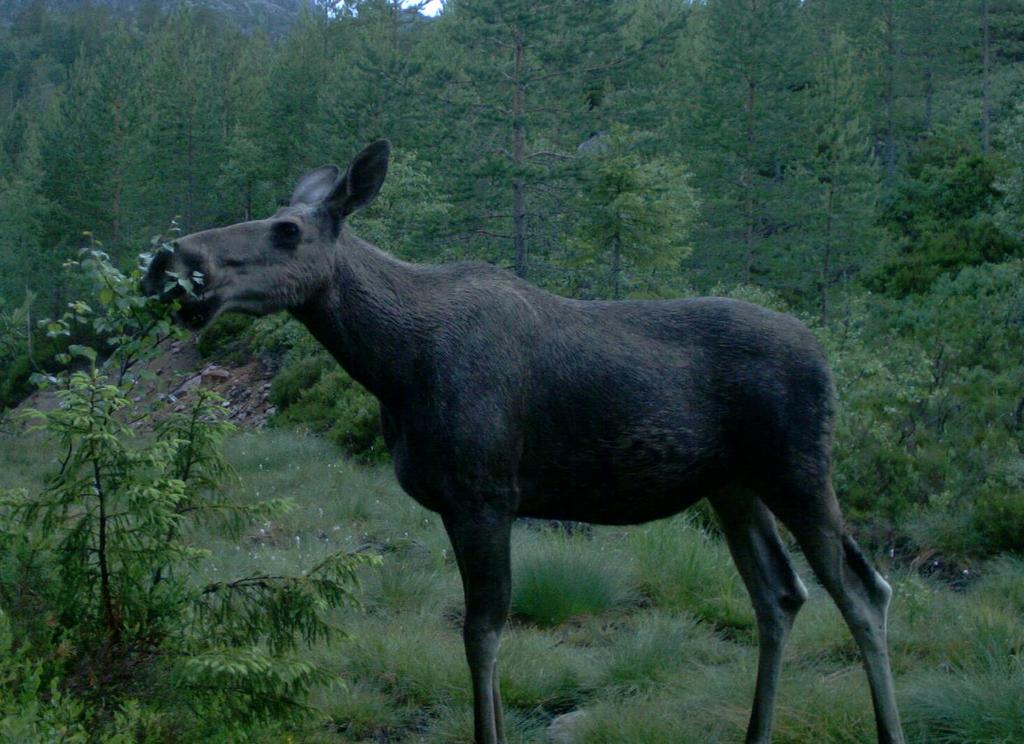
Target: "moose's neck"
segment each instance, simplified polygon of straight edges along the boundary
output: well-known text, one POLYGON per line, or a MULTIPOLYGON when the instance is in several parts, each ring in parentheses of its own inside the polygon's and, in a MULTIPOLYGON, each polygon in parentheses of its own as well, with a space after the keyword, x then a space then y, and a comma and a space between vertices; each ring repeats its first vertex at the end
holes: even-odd
POLYGON ((414 269, 346 231, 338 242, 333 275, 322 291, 293 313, 325 347, 351 376, 386 404, 400 396, 410 383, 414 374, 414 359, 422 327, 414 282, 414 269))

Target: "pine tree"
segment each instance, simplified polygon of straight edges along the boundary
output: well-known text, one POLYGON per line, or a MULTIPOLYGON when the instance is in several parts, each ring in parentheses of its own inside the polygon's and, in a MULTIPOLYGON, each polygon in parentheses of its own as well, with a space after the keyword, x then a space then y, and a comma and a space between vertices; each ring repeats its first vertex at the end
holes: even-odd
POLYGON ((57 280, 62 259, 43 240, 44 228, 53 210, 53 204, 45 197, 43 189, 44 174, 39 142, 40 137, 35 128, 26 128, 22 135, 14 168, 7 174, 0 176, 0 202, 5 206, 0 212, 0 302, 8 307, 20 304, 27 292, 38 293, 45 309, 57 308, 61 300, 61 287, 57 280))
POLYGON ((223 213, 219 217, 228 222, 255 219, 271 212, 278 195, 274 187, 270 148, 268 143, 274 128, 270 113, 271 97, 268 89, 271 52, 270 44, 262 37, 258 35, 240 47, 231 65, 226 86, 224 104, 224 120, 225 150, 216 183, 221 196, 223 213))
POLYGON ((403 145, 423 139, 437 120, 430 115, 434 107, 431 92, 423 89, 420 78, 422 68, 420 16, 407 8, 401 0, 364 0, 350 4, 347 14, 332 24, 334 55, 321 90, 316 136, 324 141, 334 160, 343 161, 365 143, 380 137, 388 137, 403 145))
POLYGON ((557 220, 560 209, 554 183, 565 176, 559 171, 584 137, 592 110, 593 95, 602 74, 621 61, 623 51, 618 35, 619 9, 612 4, 586 4, 529 0, 463 0, 448 5, 443 19, 445 34, 441 41, 459 52, 451 55, 442 69, 446 84, 445 93, 454 105, 462 126, 450 134, 463 138, 452 148, 459 201, 472 198, 482 207, 463 215, 472 235, 511 245, 512 266, 521 277, 528 273, 530 237, 539 233, 538 219, 557 220))
POLYGON ((679 275, 679 262, 690 253, 689 235, 698 210, 696 194, 689 184, 689 174, 678 164, 664 159, 645 157, 639 145, 639 138, 621 130, 602 138, 601 146, 586 153, 581 166, 580 189, 574 202, 579 217, 571 244, 577 257, 586 267, 599 266, 607 272, 607 294, 613 299, 619 299, 637 289, 643 294, 657 293, 665 284, 655 276, 660 271, 673 278, 679 275), (639 275, 642 270, 649 273, 645 287, 639 275))
POLYGON ((131 213, 126 204, 127 194, 139 186, 139 180, 132 182, 129 167, 131 139, 138 124, 136 70, 138 66, 137 46, 124 28, 116 28, 108 34, 104 49, 95 57, 83 52, 75 62, 57 109, 55 126, 51 128, 45 143, 48 197, 60 207, 58 222, 47 231, 45 238, 52 243, 73 242, 85 231, 95 234, 117 253, 130 233, 131 213))
POLYGON ((796 53, 799 48, 798 2, 794 0, 719 0, 703 7, 692 16, 687 62, 697 75, 690 123, 677 134, 687 161, 692 162, 704 195, 704 228, 700 241, 708 260, 702 264, 712 282, 727 277, 749 283, 765 272, 764 259, 785 247, 791 223, 786 213, 799 200, 792 198, 791 190, 801 185, 791 175, 802 139, 795 110, 798 92, 806 85, 806 74, 796 53))
POLYGON ((877 170, 872 158, 869 123, 863 113, 865 106, 865 81, 857 74, 852 45, 842 30, 825 28, 815 55, 817 60, 810 88, 809 112, 812 150, 806 166, 814 187, 815 198, 809 204, 805 234, 810 243, 809 252, 816 257, 818 280, 818 307, 823 322, 829 318, 832 290, 838 284, 846 282, 867 260, 868 252, 881 240, 871 221, 864 217, 873 213, 877 196, 877 170))
POLYGON ((142 51, 147 62, 142 72, 141 95, 142 117, 132 148, 135 172, 149 174, 138 190, 138 208, 152 230, 159 231, 174 214, 180 215, 182 228, 188 231, 211 225, 224 210, 216 186, 221 164, 226 161, 225 94, 224 81, 229 78, 230 42, 224 38, 214 39, 214 30, 189 11, 181 10, 164 22, 142 51))
MULTIPOLYGON (((324 10, 318 13, 305 11, 286 37, 278 46, 269 75, 270 107, 268 121, 273 123, 266 133, 269 171, 273 182, 279 185, 286 195, 286 188, 303 169, 318 166, 330 160, 330 144, 321 140, 315 127, 320 115, 320 101, 330 67, 344 68, 348 63, 348 57, 334 47, 331 29, 332 19, 324 10)), ((345 117, 345 110, 334 111, 335 116, 345 117)))

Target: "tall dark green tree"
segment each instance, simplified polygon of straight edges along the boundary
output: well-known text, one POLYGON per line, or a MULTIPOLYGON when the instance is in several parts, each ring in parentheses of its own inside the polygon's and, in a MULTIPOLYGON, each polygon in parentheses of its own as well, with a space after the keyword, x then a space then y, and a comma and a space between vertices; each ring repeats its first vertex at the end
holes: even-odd
POLYGON ((588 4, 526 0, 462 0, 448 5, 443 20, 447 48, 458 50, 443 69, 446 96, 452 101, 461 126, 455 131, 454 165, 460 198, 473 199, 481 206, 464 215, 469 233, 492 244, 509 246, 496 254, 509 256, 517 275, 528 275, 531 238, 542 232, 539 223, 557 220, 561 209, 556 183, 561 178, 560 169, 592 127, 601 76, 622 61, 624 52, 618 33, 621 9, 613 4, 588 4))
POLYGON ((226 159, 226 80, 230 79, 231 50, 234 40, 229 33, 219 32, 190 11, 182 10, 166 20, 148 41, 143 51, 146 63, 142 71, 141 122, 135 133, 133 166, 139 173, 148 171, 149 177, 139 189, 139 207, 152 228, 158 229, 176 214, 180 216, 182 228, 189 231, 209 225, 222 210, 221 198, 216 186, 221 165, 226 159))
POLYGON ((43 240, 46 225, 53 211, 53 205, 44 194, 44 172, 39 142, 40 137, 35 128, 28 128, 23 131, 16 161, 11 169, 0 176, 0 202, 5 206, 0 212, 0 298, 6 306, 18 306, 28 290, 43 293, 42 300, 47 308, 55 307, 61 299, 58 285, 47 280, 59 272, 61 260, 43 240))
POLYGON ((129 205, 130 196, 144 181, 140 174, 131 172, 132 139, 140 121, 138 108, 141 94, 137 72, 140 60, 137 45, 123 27, 115 27, 108 35, 104 48, 95 56, 82 54, 72 67, 45 144, 48 196, 59 208, 57 223, 50 226, 45 238, 52 243, 73 242, 85 231, 93 232, 109 246, 119 248, 130 233, 133 215, 129 205))
POLYGON ((681 164, 667 159, 646 157, 636 136, 619 130, 601 140, 600 144, 582 158, 579 190, 573 203, 579 216, 571 242, 576 259, 597 276, 597 292, 588 293, 618 299, 631 294, 657 295, 671 279, 678 277, 680 261, 691 253, 690 233, 698 211, 697 195, 689 183, 689 174, 681 164))
POLYGON ((864 215, 874 213, 878 192, 878 170, 872 154, 870 122, 864 113, 866 101, 866 80, 858 73, 853 46, 844 32, 833 25, 817 29, 816 63, 812 69, 806 107, 808 135, 804 177, 808 179, 806 214, 801 216, 802 232, 807 243, 803 251, 813 274, 817 275, 816 305, 823 321, 828 321, 834 288, 849 281, 858 269, 871 261, 871 254, 878 251, 883 237, 872 221, 864 219, 864 215))
POLYGON ((678 132, 687 159, 692 162, 703 193, 705 227, 699 239, 708 260, 700 267, 717 279, 728 276, 750 283, 766 272, 766 259, 784 249, 793 226, 787 212, 796 204, 792 190, 800 187, 799 179, 791 178, 802 141, 797 117, 798 91, 807 85, 807 67, 795 53, 799 46, 798 2, 791 0, 719 0, 703 7, 691 20, 692 39, 686 60, 696 77, 691 125, 678 132))

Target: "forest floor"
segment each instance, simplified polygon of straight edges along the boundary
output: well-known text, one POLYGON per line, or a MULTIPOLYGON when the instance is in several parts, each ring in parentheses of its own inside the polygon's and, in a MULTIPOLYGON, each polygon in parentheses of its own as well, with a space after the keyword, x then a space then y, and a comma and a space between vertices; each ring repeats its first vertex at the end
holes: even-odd
MULTIPOLYGON (((514 535, 515 583, 512 619, 499 657, 510 742, 664 743, 741 741, 753 692, 757 650, 752 611, 723 543, 694 518, 683 516, 633 528, 597 528, 572 535, 537 523, 519 525, 514 535), (551 738, 554 721, 571 730, 569 738, 551 738), (561 720, 557 717, 579 709, 584 715, 561 720)), ((313 712, 304 728, 269 728, 258 740, 362 743, 471 742, 470 691, 461 644, 462 597, 457 570, 439 519, 403 494, 387 467, 370 468, 346 462, 325 440, 271 429, 239 433, 227 443, 227 453, 239 477, 231 489, 238 500, 289 496, 296 507, 277 521, 252 524, 242 540, 228 540, 211 529, 191 535, 196 545, 212 551, 196 581, 204 582, 261 571, 300 572, 340 547, 376 550, 383 564, 361 571, 361 607, 338 611, 333 618, 349 639, 304 650, 305 656, 335 671, 345 684, 315 691, 313 712)), ((1024 561, 1005 558, 979 566, 980 578, 959 592, 910 570, 886 572, 895 590, 890 622, 890 641, 900 703, 911 742, 1024 742, 1024 561)), ((797 555, 795 560, 812 596, 797 619, 788 648, 777 708, 776 742, 873 742, 875 735, 869 694, 856 649, 835 608, 797 555)), ((2 437, 0 454, 8 466, 8 485, 38 487, 49 456, 31 437, 2 437)))

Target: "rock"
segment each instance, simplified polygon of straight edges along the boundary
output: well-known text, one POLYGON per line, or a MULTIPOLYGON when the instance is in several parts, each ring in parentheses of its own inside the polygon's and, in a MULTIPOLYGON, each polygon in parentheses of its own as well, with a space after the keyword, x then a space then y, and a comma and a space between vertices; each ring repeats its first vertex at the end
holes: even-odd
POLYGON ((579 709, 555 717, 546 729, 545 741, 549 744, 574 744, 578 741, 581 728, 589 714, 585 710, 579 709))
POLYGON ((180 397, 192 390, 198 387, 201 383, 201 375, 196 375, 184 381, 173 393, 175 396, 180 397))
POLYGON ((200 375, 202 384, 207 385, 229 379, 232 374, 227 370, 217 366, 210 366, 203 370, 200 375))

